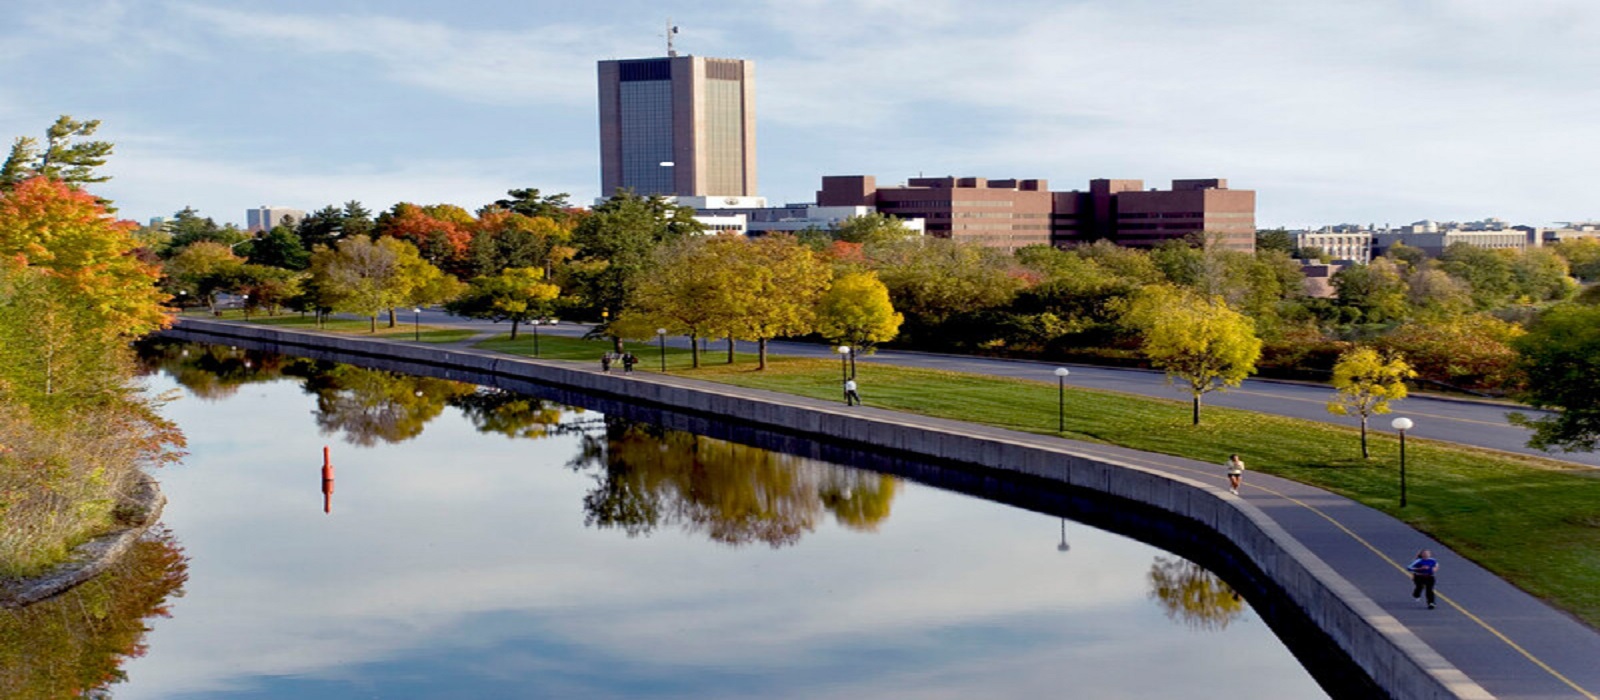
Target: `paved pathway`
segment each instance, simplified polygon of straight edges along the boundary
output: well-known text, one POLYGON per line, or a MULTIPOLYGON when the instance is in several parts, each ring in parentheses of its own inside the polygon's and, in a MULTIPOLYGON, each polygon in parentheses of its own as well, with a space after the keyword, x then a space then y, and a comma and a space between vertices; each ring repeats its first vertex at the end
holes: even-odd
MULTIPOLYGON (((1515 587, 1386 514, 1320 489, 1260 473, 1247 472, 1239 498, 1242 507, 1258 508, 1381 607, 1495 697, 1523 699, 1568 698, 1600 700, 1600 633, 1515 587), (1439 608, 1431 611, 1410 596, 1411 586, 1404 567, 1421 548, 1432 549, 1440 563, 1439 608)), ((875 408, 866 406, 843 409, 839 403, 781 394, 783 401, 878 415, 900 423, 921 424, 1007 440, 1052 445, 1088 454, 1100 455, 1186 478, 1225 482, 1222 466, 1198 461, 875 408)), ((636 381, 707 386, 704 381, 646 371, 635 374, 636 381)), ((717 384, 717 392, 770 396, 771 392, 717 384)), ((551 362, 596 372, 589 363, 551 362)))

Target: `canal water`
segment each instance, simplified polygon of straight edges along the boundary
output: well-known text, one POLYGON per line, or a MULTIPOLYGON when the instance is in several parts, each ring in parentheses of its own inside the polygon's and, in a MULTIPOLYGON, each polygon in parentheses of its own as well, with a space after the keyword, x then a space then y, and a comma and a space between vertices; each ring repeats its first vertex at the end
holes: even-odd
POLYGON ((113 605, 115 625, 82 613, 89 642, 31 642, 38 648, 72 648, 69 664, 117 698, 971 698, 1311 698, 1328 696, 1246 599, 1213 573, 1180 556, 1054 514, 959 493, 916 480, 754 447, 478 386, 216 346, 163 343, 144 346, 151 390, 176 395, 163 411, 187 433, 189 455, 158 474, 168 498, 161 537, 89 595, 138 599, 113 605), (331 485, 321 479, 325 445, 334 469, 331 485))

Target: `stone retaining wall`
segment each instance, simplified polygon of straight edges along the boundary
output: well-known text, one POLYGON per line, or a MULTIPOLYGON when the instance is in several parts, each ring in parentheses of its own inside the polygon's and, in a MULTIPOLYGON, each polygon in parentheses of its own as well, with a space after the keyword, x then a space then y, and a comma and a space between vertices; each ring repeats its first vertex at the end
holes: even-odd
POLYGON ((630 377, 572 368, 569 363, 544 363, 477 351, 183 318, 171 337, 226 343, 231 337, 275 344, 292 353, 294 346, 399 360, 466 371, 461 378, 470 382, 470 373, 519 378, 602 396, 784 429, 809 436, 1003 472, 1026 474, 1142 503, 1180 519, 1202 524, 1230 541, 1266 575, 1272 578, 1298 607, 1380 687, 1396 698, 1487 698, 1491 696, 1260 511, 1216 486, 1101 457, 1075 453, 1067 443, 1022 433, 986 430, 979 436, 959 422, 872 412, 822 405, 781 394, 746 390, 723 393, 714 385, 658 375, 630 377))

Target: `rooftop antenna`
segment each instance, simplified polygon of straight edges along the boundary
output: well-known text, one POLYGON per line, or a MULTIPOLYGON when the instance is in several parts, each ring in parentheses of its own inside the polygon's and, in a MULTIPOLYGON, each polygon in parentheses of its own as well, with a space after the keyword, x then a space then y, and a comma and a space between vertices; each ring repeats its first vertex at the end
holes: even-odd
POLYGON ((674 35, 678 33, 678 27, 673 25, 669 16, 666 23, 666 30, 665 34, 667 47, 667 57, 676 57, 677 53, 674 46, 674 35))

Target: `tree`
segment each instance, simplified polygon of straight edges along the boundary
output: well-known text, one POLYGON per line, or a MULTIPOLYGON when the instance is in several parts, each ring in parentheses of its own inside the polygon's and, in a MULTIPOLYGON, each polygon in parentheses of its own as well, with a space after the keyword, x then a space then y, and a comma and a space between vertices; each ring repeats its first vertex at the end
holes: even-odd
POLYGON ((1408 322, 1374 341, 1380 348, 1403 355, 1420 377, 1458 389, 1503 392, 1517 388, 1523 380, 1517 366, 1517 355, 1510 344, 1524 332, 1516 325, 1482 313, 1442 319, 1421 319, 1408 322))
POLYGON ((403 202, 395 204, 391 210, 379 216, 375 226, 376 235, 396 238, 410 243, 418 249, 424 259, 435 265, 455 271, 463 271, 475 220, 465 211, 451 205, 436 205, 425 207, 403 202))
POLYGON ((1294 239, 1285 228, 1257 230, 1255 247, 1257 251, 1273 250, 1292 255, 1295 250, 1294 239))
POLYGON ((395 324, 393 310, 402 305, 417 303, 438 287, 447 286, 444 273, 420 258, 416 248, 409 243, 391 238, 371 239, 365 235, 342 239, 334 248, 322 247, 312 253, 311 281, 319 296, 318 303, 332 309, 368 316, 371 320, 372 332, 376 332, 376 317, 381 311, 390 310, 390 327, 395 324))
POLYGON ((244 261, 230 250, 228 246, 210 241, 201 241, 183 248, 173 257, 165 262, 166 286, 171 293, 190 297, 215 312, 215 293, 229 289, 244 261))
POLYGON ((1562 241, 1556 247, 1556 252, 1566 259, 1569 264, 1572 275, 1587 282, 1600 281, 1600 239, 1589 237, 1562 241))
POLYGON ((1509 258, 1497 251, 1477 247, 1459 241, 1447 247, 1439 258, 1442 269, 1456 278, 1466 281, 1471 287, 1475 305, 1482 310, 1500 308, 1516 297, 1516 287, 1509 258))
POLYGON ((897 240, 916 237, 918 233, 906 227, 902 220, 896 217, 876 212, 849 217, 839 224, 835 232, 837 240, 868 245, 892 242, 897 240))
POLYGON ((739 312, 733 329, 735 338, 757 341, 759 370, 767 369, 767 341, 779 337, 809 333, 815 330, 815 311, 819 298, 830 282, 830 270, 811 249, 801 245, 790 235, 770 235, 753 241, 744 247, 742 259, 734 262, 732 273, 739 285, 735 306, 739 312))
POLYGON ((1576 293, 1578 285, 1571 277, 1568 262, 1554 251, 1542 248, 1531 248, 1511 258, 1510 268, 1514 292, 1519 301, 1530 302, 1557 301, 1568 299, 1576 293))
POLYGON ((507 190, 508 198, 498 200, 491 206, 505 211, 531 218, 547 218, 559 223, 564 223, 572 206, 567 193, 560 193, 542 196, 539 189, 534 188, 507 190))
POLYGON ((507 268, 496 275, 478 277, 471 280, 464 294, 446 304, 446 309, 452 313, 466 317, 512 322, 510 339, 516 340, 520 323, 550 315, 552 302, 559 294, 559 287, 543 282, 543 272, 539 267, 507 268))
POLYGON ((166 223, 167 231, 172 235, 162 256, 169 258, 191 245, 201 242, 213 242, 232 248, 250 240, 250 235, 237 229, 234 225, 219 226, 211 217, 202 217, 199 212, 191 207, 186 207, 174 214, 173 218, 166 223))
POLYGON ((0 194, 0 258, 9 258, 10 263, 49 271, 54 284, 66 298, 91 310, 107 334, 129 337, 141 335, 164 326, 168 321, 164 307, 166 296, 156 287, 159 271, 133 254, 139 246, 131 234, 134 223, 110 219, 98 198, 43 176, 21 182, 12 191, 0 194))
POLYGON ((836 277, 831 287, 822 296, 817 307, 817 330, 831 342, 841 342, 857 349, 869 348, 876 344, 894 340, 905 317, 894 310, 887 288, 873 272, 848 272, 836 277))
POLYGON ((573 243, 577 250, 572 271, 572 283, 583 303, 605 319, 597 330, 616 338, 608 323, 620 315, 642 276, 652 266, 654 249, 663 243, 702 231, 702 226, 693 219, 693 210, 670 203, 659 197, 644 198, 627 191, 620 192, 595 207, 593 213, 581 222, 573 232, 573 243))
POLYGON ((1552 308, 1543 314, 1514 345, 1520 355, 1520 364, 1527 377, 1527 385, 1522 397, 1530 406, 1556 411, 1553 415, 1532 418, 1514 413, 1512 421, 1535 430, 1528 444, 1539 449, 1557 448, 1566 451, 1593 451, 1600 438, 1600 306, 1564 304, 1552 308))
POLYGON ((871 254, 880 279, 889 290, 895 308, 905 314, 907 323, 919 339, 931 340, 937 328, 956 316, 1000 308, 1011 302, 1022 285, 1022 280, 1012 273, 1010 256, 996 249, 939 238, 900 241, 873 247, 871 254))
POLYGON ((1150 597, 1159 601, 1168 619, 1182 622, 1194 630, 1221 631, 1245 613, 1243 599, 1218 576, 1199 565, 1178 557, 1157 556, 1151 566, 1147 579, 1151 587, 1150 597))
POLYGON ((533 217, 492 207, 481 212, 468 247, 468 256, 471 268, 478 275, 492 275, 510 267, 541 267, 548 278, 552 275, 555 265, 563 263, 575 253, 571 246, 572 228, 554 219, 545 216, 533 217))
POLYGON ((279 225, 251 243, 247 258, 250 263, 282 268, 289 270, 304 270, 309 266, 310 254, 303 246, 300 239, 291 227, 286 225, 279 225))
POLYGON ((1181 381, 1193 398, 1193 425, 1200 424, 1201 397, 1206 393, 1237 386, 1254 371, 1262 346, 1250 319, 1229 308, 1218 296, 1208 298, 1168 285, 1148 287, 1123 305, 1122 322, 1141 336, 1142 350, 1154 367, 1166 371, 1169 382, 1181 381))
POLYGON ((1390 412, 1389 402, 1407 397, 1406 380, 1417 375, 1400 356, 1383 357, 1376 349, 1368 347, 1356 347, 1340 355, 1333 369, 1332 383, 1337 392, 1326 408, 1335 415, 1350 415, 1354 413, 1360 417, 1362 458, 1369 459, 1367 432, 1369 417, 1390 412))
POLYGON ((717 331, 729 333, 739 322, 744 310, 738 305, 747 281, 741 277, 743 269, 739 263, 747 258, 751 242, 736 233, 709 237, 693 236, 668 243, 657 249, 652 264, 635 289, 627 313, 635 318, 632 323, 647 328, 660 327, 690 336, 692 367, 700 368, 700 351, 698 339, 717 331))
POLYGON ((269 314, 276 314, 281 306, 301 292, 299 283, 304 274, 283 268, 252 264, 245 264, 237 267, 232 276, 230 291, 246 295, 245 309, 265 308, 269 314))
POLYGON ((94 169, 103 165, 114 147, 110 142, 81 140, 93 135, 100 125, 100 120, 77 121, 66 115, 62 115, 47 129, 45 149, 40 151, 37 141, 29 137, 20 137, 15 141, 6 161, 0 167, 0 191, 13 189, 23 181, 36 176, 42 176, 66 183, 76 189, 87 183, 96 183, 110 180, 109 176, 96 174, 94 169))
POLYGON ((1407 304, 1407 287, 1399 267, 1391 260, 1379 258, 1366 265, 1351 265, 1335 273, 1332 279, 1339 303, 1344 306, 1360 310, 1363 320, 1370 322, 1401 320, 1408 316, 1410 310, 1407 304))

